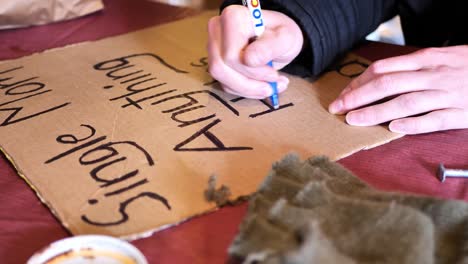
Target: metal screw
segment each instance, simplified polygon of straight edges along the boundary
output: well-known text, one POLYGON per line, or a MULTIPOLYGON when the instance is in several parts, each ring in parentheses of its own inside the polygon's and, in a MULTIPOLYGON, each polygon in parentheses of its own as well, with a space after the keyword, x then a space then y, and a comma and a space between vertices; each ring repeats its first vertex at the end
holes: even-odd
POLYGON ((438 176, 439 180, 442 182, 444 182, 447 176, 448 177, 457 177, 468 178, 468 170, 454 169, 446 169, 442 163, 439 165, 438 176))

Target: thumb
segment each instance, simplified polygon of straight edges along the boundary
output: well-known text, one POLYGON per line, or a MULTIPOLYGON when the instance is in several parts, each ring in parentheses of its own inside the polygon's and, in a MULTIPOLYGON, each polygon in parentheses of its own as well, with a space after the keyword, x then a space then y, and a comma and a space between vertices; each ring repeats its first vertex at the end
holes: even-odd
POLYGON ((291 62, 299 53, 302 47, 302 34, 299 30, 300 37, 296 36, 298 32, 290 31, 285 26, 281 26, 274 29, 266 30, 264 34, 246 47, 243 58, 246 65, 253 67, 260 67, 272 61, 279 63, 284 66, 291 62))

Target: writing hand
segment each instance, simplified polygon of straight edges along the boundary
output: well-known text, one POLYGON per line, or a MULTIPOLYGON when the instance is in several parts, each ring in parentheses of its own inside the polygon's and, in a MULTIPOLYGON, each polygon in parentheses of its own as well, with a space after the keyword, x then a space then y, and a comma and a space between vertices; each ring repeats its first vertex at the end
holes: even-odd
POLYGON ((363 74, 351 81, 335 101, 330 104, 329 109, 331 113, 346 113, 346 120, 349 124, 359 126, 369 126, 391 121, 388 128, 396 133, 413 134, 452 129, 468 128, 468 45, 443 48, 428 48, 407 55, 390 58, 374 62, 363 74), (385 102, 378 102, 384 98, 385 102))
POLYGON ((301 51, 303 43, 302 33, 298 25, 289 17, 279 12, 264 10, 262 12, 266 27, 262 36, 255 41, 250 43, 251 39, 255 36, 248 8, 241 6, 233 5, 224 9, 221 15, 211 18, 208 24, 208 55, 209 71, 212 76, 221 83, 224 90, 230 93, 249 98, 262 99, 272 95, 272 90, 268 82, 278 82, 278 93, 286 90, 289 80, 284 76, 279 75, 278 70, 290 63, 301 51), (269 61, 273 61, 274 69, 266 65, 269 61))

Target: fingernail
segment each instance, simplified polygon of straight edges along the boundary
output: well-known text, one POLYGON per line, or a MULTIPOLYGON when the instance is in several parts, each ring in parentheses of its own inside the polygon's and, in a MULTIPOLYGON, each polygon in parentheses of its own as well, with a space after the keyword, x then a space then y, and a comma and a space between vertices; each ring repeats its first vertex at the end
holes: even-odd
MULTIPOLYGON (((282 92, 287 89, 287 87, 289 83, 289 79, 283 76, 281 76, 278 78, 277 85, 277 89, 279 93, 282 92)), ((271 85, 269 85, 268 94, 267 92, 266 96, 271 96, 273 92, 271 85)))
POLYGON ((278 84, 283 88, 286 88, 288 85, 290 81, 287 77, 283 76, 280 76, 278 80, 278 84))
MULTIPOLYGON (((263 86, 262 91, 262 92, 261 96, 265 98, 268 97, 270 97, 272 95, 273 91, 272 87, 270 82, 268 82, 266 86, 263 86)), ((279 84, 278 85, 279 87, 279 84)))
POLYGON ((336 114, 342 111, 343 107, 343 103, 341 99, 337 99, 329 105, 329 112, 333 114, 336 114))
POLYGON ((363 122, 365 118, 364 113, 363 113, 360 111, 352 111, 354 112, 349 112, 346 116, 346 120, 348 124, 358 126, 363 125, 363 122))
POLYGON ((405 128, 403 123, 399 121, 392 121, 389 125, 389 130, 396 133, 405 133, 405 128))
POLYGON ((288 86, 288 83, 284 82, 278 82, 277 92, 280 93, 286 90, 288 86))

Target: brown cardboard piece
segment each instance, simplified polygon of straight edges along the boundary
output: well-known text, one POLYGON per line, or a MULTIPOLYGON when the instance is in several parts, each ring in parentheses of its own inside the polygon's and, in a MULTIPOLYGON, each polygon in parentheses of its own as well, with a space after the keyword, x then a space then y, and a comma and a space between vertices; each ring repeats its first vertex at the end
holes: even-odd
MULTIPOLYGON (((344 64, 339 71, 328 72, 315 82, 291 76, 290 88, 280 96, 280 109, 274 111, 266 101, 242 99, 222 92, 206 72, 206 24, 213 11, 196 17, 116 37, 54 50, 6 62, 0 63, 0 146, 19 172, 72 234, 99 233, 131 239, 174 224, 215 209, 215 204, 205 201, 204 192, 210 175, 217 175, 217 183, 229 186, 233 198, 253 193, 267 174, 272 163, 289 152, 296 152, 303 158, 319 154, 335 160, 361 150, 379 145, 402 136, 390 132, 384 127, 354 127, 346 125, 342 117, 329 114, 325 108, 351 79, 346 76, 364 69, 355 63, 344 64)), ((363 61, 355 56, 347 59, 363 61)))

